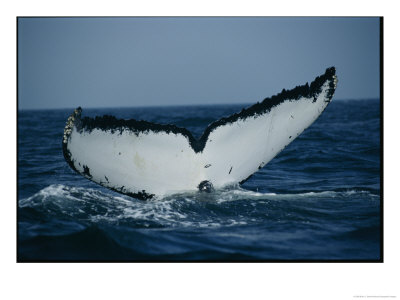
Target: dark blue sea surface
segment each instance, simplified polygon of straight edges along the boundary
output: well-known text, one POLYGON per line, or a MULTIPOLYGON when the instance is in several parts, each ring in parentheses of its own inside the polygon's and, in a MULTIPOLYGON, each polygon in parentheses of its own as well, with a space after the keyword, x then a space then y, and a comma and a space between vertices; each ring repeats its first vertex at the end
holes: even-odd
MULTIPOLYGON (((115 261, 200 261, 216 261, 349 260, 381 260, 380 111, 380 100, 359 100, 339 101, 334 99, 317 121, 276 157, 243 185, 207 194, 202 193, 180 194, 150 201, 142 201, 110 191, 78 175, 68 166, 63 157, 61 144, 65 123, 72 110, 18 111, 18 261, 25 261, 115 261)), ((241 110, 243 105, 204 106, 140 108, 83 109, 83 115, 92 116, 110 114, 122 118, 134 118, 160 123, 170 123, 187 128, 199 137, 208 124, 222 117, 241 110)))

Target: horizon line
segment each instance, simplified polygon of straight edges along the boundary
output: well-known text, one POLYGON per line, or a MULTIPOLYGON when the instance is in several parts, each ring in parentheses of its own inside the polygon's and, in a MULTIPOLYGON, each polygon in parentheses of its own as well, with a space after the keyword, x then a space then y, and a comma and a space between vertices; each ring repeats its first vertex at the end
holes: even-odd
MULTIPOLYGON (((149 108, 172 107, 182 107, 205 106, 212 106, 235 105, 246 105, 246 106, 255 104, 258 102, 239 102, 237 103, 203 103, 181 104, 171 104, 139 105, 135 105, 129 106, 125 105, 119 106, 80 106, 86 109, 92 109, 123 108, 149 108)), ((60 107, 56 108, 52 107, 32 108, 21 108, 17 106, 17 111, 28 111, 51 110, 60 110, 75 109, 78 107, 60 107)), ((361 101, 380 100, 380 97, 371 97, 369 98, 345 98, 333 99, 336 101, 361 101)))

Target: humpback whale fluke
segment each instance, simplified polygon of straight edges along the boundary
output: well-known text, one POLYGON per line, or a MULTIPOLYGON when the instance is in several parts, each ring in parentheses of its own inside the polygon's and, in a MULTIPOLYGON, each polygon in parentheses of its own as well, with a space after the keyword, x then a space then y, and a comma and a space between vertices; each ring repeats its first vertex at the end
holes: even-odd
POLYGON ((207 192, 233 184, 242 183, 260 168, 264 166, 317 119, 332 99, 337 83, 335 67, 331 67, 309 84, 298 86, 290 90, 284 90, 280 93, 255 104, 237 113, 214 122, 207 127, 201 137, 197 139, 186 129, 171 125, 164 125, 131 119, 123 120, 108 115, 93 118, 81 117, 82 109, 78 107, 67 120, 62 143, 64 157, 72 169, 87 178, 107 188, 140 199, 149 199, 156 195, 165 195, 180 192, 201 190, 207 192))

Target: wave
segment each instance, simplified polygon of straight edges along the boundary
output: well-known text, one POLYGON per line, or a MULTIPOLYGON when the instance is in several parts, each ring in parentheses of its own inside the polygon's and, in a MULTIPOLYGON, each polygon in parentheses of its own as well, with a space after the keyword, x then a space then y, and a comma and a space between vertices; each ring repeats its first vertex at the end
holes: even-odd
POLYGON ((137 202, 146 205, 146 203, 165 203, 172 200, 184 197, 187 201, 196 200, 215 200, 218 204, 226 201, 266 199, 270 200, 275 199, 281 199, 297 197, 321 197, 319 196, 342 197, 357 194, 361 194, 379 198, 379 196, 366 189, 359 188, 349 189, 339 189, 332 191, 310 191, 294 193, 267 193, 249 190, 244 189, 237 185, 210 193, 181 193, 145 201, 135 199, 124 195, 120 195, 109 191, 103 192, 104 190, 81 187, 76 187, 59 184, 53 184, 44 188, 32 196, 24 199, 19 200, 19 207, 30 206, 38 204, 38 198, 42 204, 44 200, 56 200, 61 197, 69 200, 80 201, 97 200, 110 202, 110 200, 121 203, 128 203, 137 202))
MULTIPOLYGON (((294 201, 297 205, 306 201, 318 202, 323 201, 350 201, 355 197, 364 199, 379 200, 379 196, 367 191, 359 190, 308 192, 289 194, 263 193, 243 189, 239 187, 235 187, 211 193, 193 193, 179 194, 147 201, 138 200, 111 192, 95 189, 80 187, 75 187, 59 184, 55 184, 47 187, 30 197, 19 200, 19 209, 25 209, 32 208, 40 212, 52 215, 57 218, 67 218, 81 222, 115 224, 132 226, 136 228, 173 227, 213 227, 243 225, 259 221, 273 211, 279 203, 294 201)), ((332 206, 338 205, 334 202, 332 206)))

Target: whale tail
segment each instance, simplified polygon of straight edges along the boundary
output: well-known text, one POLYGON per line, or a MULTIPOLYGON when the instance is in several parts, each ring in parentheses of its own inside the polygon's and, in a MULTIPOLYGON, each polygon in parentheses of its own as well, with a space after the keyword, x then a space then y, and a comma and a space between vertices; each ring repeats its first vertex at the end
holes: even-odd
POLYGON ((62 145, 65 159, 73 170, 85 177, 109 189, 140 199, 148 199, 155 196, 187 191, 209 191, 245 181, 255 172, 264 166, 315 121, 325 109, 331 100, 337 85, 336 69, 331 67, 309 84, 298 86, 290 90, 284 90, 280 93, 253 105, 237 113, 214 122, 208 126, 201 137, 197 139, 186 129, 171 125, 162 125, 144 121, 115 119, 112 115, 93 118, 81 118, 82 108, 77 108, 68 119, 65 127, 62 145))

